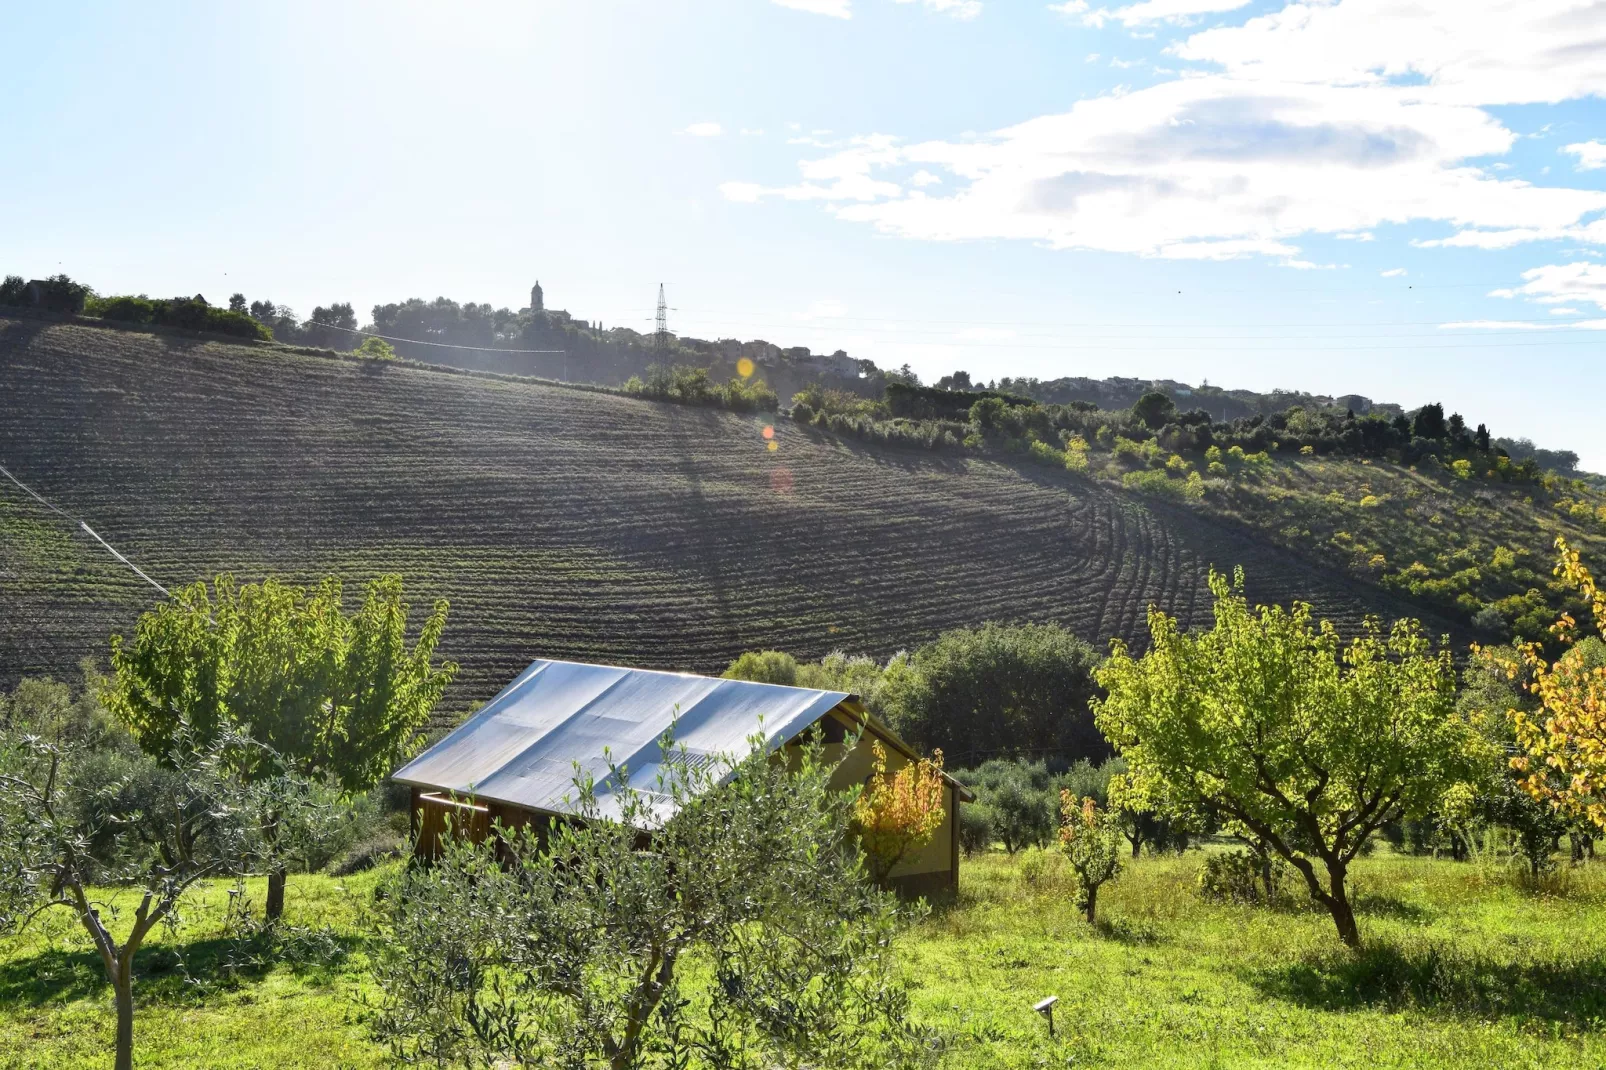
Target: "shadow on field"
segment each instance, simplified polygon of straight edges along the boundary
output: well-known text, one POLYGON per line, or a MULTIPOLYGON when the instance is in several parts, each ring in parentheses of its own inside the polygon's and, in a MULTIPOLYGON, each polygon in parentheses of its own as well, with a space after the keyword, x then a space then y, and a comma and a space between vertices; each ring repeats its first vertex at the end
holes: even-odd
POLYGON ((1425 924, 1433 920, 1437 915, 1432 910, 1388 894, 1361 894, 1354 898, 1354 908, 1357 914, 1384 917, 1419 924, 1425 924))
MULTIPOLYGON (((341 966, 362 941, 357 937, 323 930, 289 929, 271 935, 265 932, 246 937, 221 937, 192 941, 176 947, 158 945, 141 949, 135 956, 135 1002, 178 1003, 194 999, 213 990, 257 983, 276 968, 287 968, 297 977, 318 984, 330 983, 341 966)), ((111 995, 102 961, 94 951, 53 949, 0 964, 0 1004, 38 1005, 111 995)))
POLYGON ((1375 1007, 1393 1011, 1410 1010, 1455 1017, 1542 1019, 1596 1030, 1606 1019, 1606 958, 1512 963, 1425 942, 1414 944, 1375 943, 1356 954, 1337 949, 1310 956, 1296 964, 1247 974, 1247 980, 1266 995, 1316 1009, 1342 1010, 1375 1007))

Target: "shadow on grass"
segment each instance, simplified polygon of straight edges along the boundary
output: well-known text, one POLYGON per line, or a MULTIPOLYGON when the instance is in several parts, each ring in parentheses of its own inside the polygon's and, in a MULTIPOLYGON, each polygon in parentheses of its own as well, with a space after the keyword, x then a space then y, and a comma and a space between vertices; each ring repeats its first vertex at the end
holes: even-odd
POLYGON ((1431 921, 1437 916, 1434 911, 1388 894, 1361 894, 1354 900, 1354 909, 1357 914, 1383 917, 1420 924, 1424 924, 1431 921))
MULTIPOLYGON (((318 984, 331 983, 351 954, 362 944, 361 938, 324 929, 302 929, 291 927, 274 932, 264 931, 245 936, 194 940, 178 945, 145 946, 135 956, 135 992, 137 1001, 166 1004, 190 1002, 211 992, 257 983, 275 969, 286 968, 299 978, 318 984)), ((109 995, 109 984, 100 957, 89 949, 48 949, 32 956, 0 963, 0 1004, 38 1005, 109 995)))
POLYGON ((1160 932, 1154 927, 1143 922, 1120 917, 1112 918, 1098 917, 1093 926, 1101 937, 1120 943, 1133 946, 1147 946, 1159 944, 1162 940, 1160 932))
POLYGON ((1415 944, 1373 943, 1357 953, 1336 949, 1307 956, 1303 961, 1274 969, 1250 972, 1245 979, 1268 996, 1319 1009, 1340 1010, 1373 1007, 1392 1011, 1411 1010, 1451 1017, 1537 1019, 1596 1030, 1606 1024, 1606 957, 1513 963, 1424 941, 1415 944))

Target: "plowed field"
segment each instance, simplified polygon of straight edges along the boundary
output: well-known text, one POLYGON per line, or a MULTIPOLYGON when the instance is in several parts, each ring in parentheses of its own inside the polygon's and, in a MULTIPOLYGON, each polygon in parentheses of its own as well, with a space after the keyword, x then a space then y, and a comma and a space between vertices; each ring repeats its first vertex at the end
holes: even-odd
MULTIPOLYGON (((270 572, 306 580, 334 571, 353 584, 378 571, 403 572, 415 605, 444 594, 453 605, 443 649, 463 665, 448 714, 487 698, 529 660, 546 655, 708 671, 745 649, 771 646, 814 657, 836 648, 882 655, 927 640, 943 628, 988 620, 1058 620, 1100 646, 1113 635, 1141 641, 1149 603, 1198 622, 1208 616, 1206 568, 1243 564, 1259 600, 1310 599, 1321 613, 1352 625, 1366 612, 1424 615, 1422 609, 1259 540, 1248 530, 1147 502, 1044 469, 870 448, 778 424, 773 452, 762 434, 768 419, 542 385, 351 362, 102 328, 0 318, 0 463, 103 536, 161 583, 173 587, 228 569, 244 580, 270 572)), ((0 480, 0 686, 28 673, 68 673, 82 655, 104 656, 108 634, 127 629, 157 594, 69 523, 0 480)))

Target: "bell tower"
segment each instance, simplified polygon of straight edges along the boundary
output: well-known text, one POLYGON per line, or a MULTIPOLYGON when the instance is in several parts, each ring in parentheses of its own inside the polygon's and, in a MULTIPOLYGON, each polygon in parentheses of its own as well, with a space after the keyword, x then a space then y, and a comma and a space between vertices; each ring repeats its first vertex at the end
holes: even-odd
POLYGON ((539 313, 544 312, 544 297, 542 288, 538 280, 532 288, 530 296, 530 309, 532 313, 539 313))

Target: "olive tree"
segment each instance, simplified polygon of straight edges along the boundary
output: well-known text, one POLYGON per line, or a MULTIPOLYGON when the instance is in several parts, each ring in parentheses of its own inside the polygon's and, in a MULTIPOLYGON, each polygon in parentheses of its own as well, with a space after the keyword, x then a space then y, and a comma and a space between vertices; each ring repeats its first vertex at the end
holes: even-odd
POLYGON ((1397 621, 1386 635, 1374 620, 1346 644, 1328 622, 1314 623, 1309 606, 1249 608, 1240 569, 1232 581, 1211 572, 1215 624, 1210 630, 1186 634, 1174 619, 1150 609, 1151 650, 1137 659, 1118 641, 1097 676, 1108 696, 1094 704, 1097 723, 1127 761, 1134 781, 1180 809, 1216 813, 1265 844, 1302 874, 1312 898, 1329 911, 1343 943, 1358 948, 1360 938, 1346 884, 1348 868, 1373 833, 1389 822, 1430 812, 1452 791, 1478 776, 1478 740, 1455 708, 1455 673, 1448 649, 1435 652, 1414 621, 1397 621))
POLYGON ((374 1027, 399 1058, 441 1065, 497 1064, 623 1068, 758 1065, 900 1066, 912 1058, 914 1033, 905 1020, 908 998, 888 950, 897 927, 896 900, 869 882, 851 825, 853 795, 833 792, 820 746, 809 744, 779 760, 760 751, 738 765, 697 763, 669 748, 660 773, 644 791, 630 784, 624 769, 610 773, 606 808, 593 782, 576 774, 573 817, 516 829, 498 828, 491 843, 449 842, 435 865, 400 874, 382 903, 376 967, 381 995, 374 1027))
POLYGON ((21 928, 52 907, 69 911, 87 933, 113 991, 116 1012, 115 1065, 118 1070, 132 1067, 134 1010, 133 959, 152 930, 159 924, 177 927, 185 894, 202 879, 242 875, 264 855, 264 817, 271 812, 293 821, 301 786, 283 775, 248 784, 233 772, 224 755, 227 739, 206 747, 180 746, 164 766, 133 752, 123 762, 106 762, 107 753, 8 729, 0 732, 0 933, 21 928), (138 901, 131 911, 104 895, 106 886, 132 888, 138 901))
MULTIPOLYGON (((350 796, 375 786, 422 742, 422 729, 457 667, 431 661, 446 621, 447 603, 438 600, 409 649, 401 577, 387 574, 369 583, 361 605, 349 615, 343 606, 341 582, 330 577, 311 590, 269 579, 260 584, 238 585, 228 575, 218 576, 211 593, 198 582, 139 618, 132 638, 112 637, 112 678, 105 690, 106 704, 130 729, 143 750, 164 762, 183 745, 207 748, 232 732, 261 745, 230 750, 230 758, 247 780, 276 776, 282 762, 301 775, 331 782, 350 796)), ((271 863, 265 913, 271 922, 283 914, 286 865, 283 857, 271 863)), ((273 834, 277 826, 269 822, 269 844, 290 845, 273 834)))

